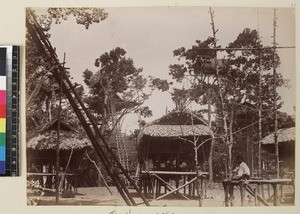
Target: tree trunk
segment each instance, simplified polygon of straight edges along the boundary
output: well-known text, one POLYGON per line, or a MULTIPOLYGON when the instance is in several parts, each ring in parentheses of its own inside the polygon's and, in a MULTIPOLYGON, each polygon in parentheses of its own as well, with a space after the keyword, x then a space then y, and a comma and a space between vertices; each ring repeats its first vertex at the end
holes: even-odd
MULTIPOLYGON (((58 204, 59 200, 59 185, 60 181, 59 177, 60 165, 60 160, 59 156, 60 152, 60 130, 61 120, 62 96, 62 87, 61 85, 62 83, 60 83, 59 104, 58 115, 58 120, 57 118, 58 123, 57 128, 57 134, 56 151, 56 174, 55 178, 56 200, 56 204, 58 204)), ((51 109, 52 108, 50 108, 50 112, 51 114, 51 109)), ((51 105, 51 104, 50 105, 50 107, 52 106, 51 105)), ((62 80, 60 81, 62 82, 62 80)), ((50 102, 51 103, 51 100, 50 101, 50 102)))
POLYGON ((211 142, 211 146, 208 160, 209 174, 209 181, 213 181, 213 153, 214 143, 214 139, 212 139, 211 142))
MULTIPOLYGON (((223 98, 222 87, 222 81, 219 74, 218 64, 217 55, 217 50, 215 50, 215 61, 216 77, 218 89, 218 93, 220 102, 221 111, 221 115, 223 122, 223 140, 225 144, 225 141, 228 146, 227 138, 228 134, 226 118, 225 111, 225 107, 223 98)), ((216 34, 217 30, 215 29, 214 18, 214 13, 211 9, 211 6, 209 11, 211 18, 211 23, 213 34, 214 41, 213 43, 215 49, 217 46, 216 41, 216 34)), ((228 152, 230 150, 231 152, 231 149, 228 148, 228 152)), ((231 159, 231 157, 229 158, 231 159)), ((231 160, 230 161, 231 164, 231 160)))
MULTIPOLYGON (((211 140, 211 145, 209 155, 208 161, 209 173, 209 180, 212 181, 213 181, 213 153, 214 143, 214 139, 211 140)), ((207 97, 208 101, 208 123, 210 130, 211 128, 211 93, 209 89, 208 91, 207 97)), ((209 78, 208 81, 209 83, 209 78)))
POLYGON ((100 131, 102 135, 104 135, 106 130, 107 130, 107 124, 108 112, 109 114, 108 109, 108 100, 109 96, 108 95, 108 91, 106 90, 104 90, 104 103, 103 103, 104 105, 102 119, 103 117, 103 123, 100 128, 100 131))
MULTIPOLYGON (((251 175, 253 175, 254 169, 255 168, 254 163, 255 158, 254 155, 255 153, 253 138, 250 138, 251 142, 251 175)), ((252 133, 254 133, 254 128, 252 125, 251 132, 252 133)), ((251 121, 252 123, 252 120, 251 121)))

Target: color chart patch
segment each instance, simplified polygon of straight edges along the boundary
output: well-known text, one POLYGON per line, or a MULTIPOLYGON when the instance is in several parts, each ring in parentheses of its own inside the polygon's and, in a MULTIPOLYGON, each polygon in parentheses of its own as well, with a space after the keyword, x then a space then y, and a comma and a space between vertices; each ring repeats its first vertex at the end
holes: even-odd
POLYGON ((1 175, 5 174, 6 170, 6 120, 6 48, 0 48, 0 175, 1 175))

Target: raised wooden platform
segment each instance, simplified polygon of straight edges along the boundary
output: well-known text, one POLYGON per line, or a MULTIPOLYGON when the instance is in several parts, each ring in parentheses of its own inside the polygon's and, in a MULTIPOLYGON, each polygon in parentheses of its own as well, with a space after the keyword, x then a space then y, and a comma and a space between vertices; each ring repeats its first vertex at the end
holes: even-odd
MULTIPOLYGON (((27 173, 27 177, 32 177, 40 181, 40 184, 42 188, 47 187, 46 189, 54 189, 55 187, 53 180, 54 181, 56 177, 56 173, 39 172, 37 173, 27 173), (49 180, 48 182, 47 184, 47 180, 49 180)), ((64 190, 67 190, 71 188, 77 189, 77 185, 76 178, 73 173, 67 173, 59 172, 59 180, 61 184, 60 184, 64 190)))
POLYGON ((278 189, 279 185, 282 189, 282 186, 287 185, 292 185, 294 188, 294 180, 292 179, 268 179, 270 180, 264 179, 251 179, 247 180, 225 180, 224 179, 223 184, 225 195, 225 206, 232 206, 232 205, 234 186, 239 186, 241 197, 241 206, 245 206, 245 194, 246 190, 250 195, 254 196, 256 206, 259 202, 266 206, 270 205, 265 198, 264 193, 264 189, 263 185, 265 185, 272 186, 273 190, 273 195, 268 199, 273 198, 273 205, 278 207, 279 203, 279 198, 278 189), (262 190, 261 194, 259 194, 259 190, 262 190), (255 189, 253 186, 256 185, 255 189))

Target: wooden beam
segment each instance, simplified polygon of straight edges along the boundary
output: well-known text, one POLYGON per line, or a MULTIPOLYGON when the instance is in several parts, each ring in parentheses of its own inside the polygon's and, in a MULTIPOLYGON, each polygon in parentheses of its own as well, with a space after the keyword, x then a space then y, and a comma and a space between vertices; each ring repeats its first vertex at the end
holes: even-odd
MULTIPOLYGON (((250 193, 254 198, 255 196, 255 194, 253 189, 248 185, 247 184, 245 188, 246 190, 246 191, 250 193)), ((257 195, 257 197, 258 201, 259 201, 266 206, 270 206, 269 205, 261 196, 257 195)))
MULTIPOLYGON (((246 181, 250 184, 274 184, 281 185, 279 184, 286 185, 293 185, 293 180, 291 179, 274 179, 266 180, 262 179, 256 180, 251 179, 246 181)), ((235 180, 231 181, 232 184, 237 185, 239 184, 239 180, 235 180)))
MULTIPOLYGON (((149 173, 152 174, 159 174, 174 175, 197 175, 197 173, 195 172, 186 172, 170 171, 152 171, 142 170, 142 173, 145 174, 149 173)), ((205 176, 210 174, 207 172, 199 172, 200 177, 201 176, 205 176)))
MULTIPOLYGON (((57 174, 55 173, 27 173, 27 176, 54 176, 57 174)), ((75 174, 69 173, 59 173, 60 176, 64 175, 67 176, 72 176, 75 174)))

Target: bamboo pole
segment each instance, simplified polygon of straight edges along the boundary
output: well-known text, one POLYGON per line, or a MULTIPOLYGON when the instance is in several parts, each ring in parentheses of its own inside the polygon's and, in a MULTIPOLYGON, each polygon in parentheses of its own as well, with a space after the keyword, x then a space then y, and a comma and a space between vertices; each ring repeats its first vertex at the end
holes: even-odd
POLYGON ((276 88, 277 81, 276 62, 276 47, 277 45, 276 40, 276 36, 277 18, 276 10, 274 7, 273 29, 273 46, 274 50, 273 57, 273 70, 274 86, 273 84, 274 90, 273 88, 274 92, 274 133, 275 151, 275 155, 276 171, 276 175, 278 179, 279 177, 279 173, 280 169, 279 162, 278 140, 278 134, 277 113, 277 98, 276 93, 277 95, 276 88))
MULTIPOLYGON (((211 141, 211 144, 209 154, 208 160, 209 174, 209 181, 213 181, 213 157, 214 141, 214 135, 211 141)), ((211 91, 212 90, 208 89, 207 94, 208 113, 208 125, 210 129, 212 129, 211 124, 211 111, 212 113, 211 106, 211 91)), ((210 79, 208 76, 208 84, 210 84, 210 79)))
POLYGON ((262 66, 261 51, 259 54, 259 113, 259 124, 258 122, 259 130, 259 134, 258 151, 258 177, 261 177, 261 165, 262 161, 261 154, 261 147, 262 141, 261 143, 262 135, 262 119, 261 121, 262 115, 262 81, 262 66))

